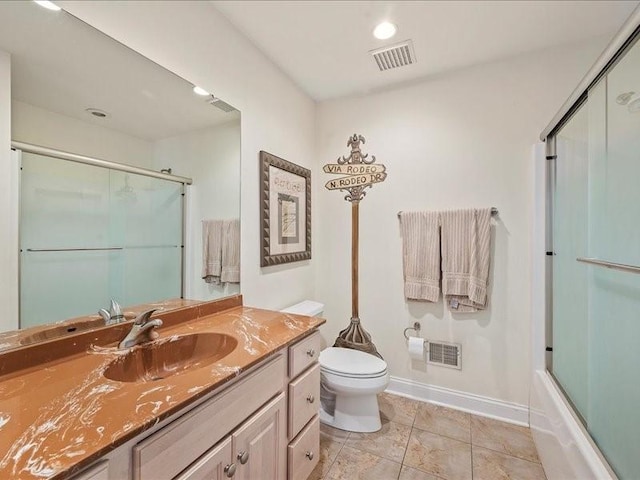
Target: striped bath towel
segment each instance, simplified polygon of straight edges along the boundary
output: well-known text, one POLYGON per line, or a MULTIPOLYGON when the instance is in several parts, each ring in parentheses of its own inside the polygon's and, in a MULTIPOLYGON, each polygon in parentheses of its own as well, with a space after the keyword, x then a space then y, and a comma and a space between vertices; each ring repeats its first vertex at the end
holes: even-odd
POLYGON ((225 220, 223 223, 221 266, 221 282, 226 283, 240 283, 240 222, 238 218, 233 220, 225 220))
POLYGON ((203 246, 203 260, 201 277, 208 283, 217 285, 221 283, 220 279, 222 266, 222 244, 223 220, 202 220, 203 246))
POLYGON ((470 209, 442 212, 440 215, 442 243, 442 269, 443 275, 442 288, 445 301, 453 312, 474 312, 485 308, 487 301, 487 290, 490 260, 490 230, 491 208, 485 209, 470 209))
POLYGON ((404 290, 406 299, 437 302, 440 294, 440 240, 438 216, 438 212, 401 212, 400 217, 400 225, 402 238, 403 260, 404 290))

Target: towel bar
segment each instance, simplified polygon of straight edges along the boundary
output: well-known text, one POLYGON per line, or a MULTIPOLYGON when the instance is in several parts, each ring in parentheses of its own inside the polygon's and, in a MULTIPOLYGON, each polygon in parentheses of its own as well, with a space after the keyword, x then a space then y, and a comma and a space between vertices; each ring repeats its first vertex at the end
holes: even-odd
MULTIPOLYGON (((496 207, 492 207, 491 210, 491 215, 493 216, 497 216, 499 212, 499 211, 496 207)), ((400 218, 402 211, 399 211, 397 214, 398 218, 400 218)))

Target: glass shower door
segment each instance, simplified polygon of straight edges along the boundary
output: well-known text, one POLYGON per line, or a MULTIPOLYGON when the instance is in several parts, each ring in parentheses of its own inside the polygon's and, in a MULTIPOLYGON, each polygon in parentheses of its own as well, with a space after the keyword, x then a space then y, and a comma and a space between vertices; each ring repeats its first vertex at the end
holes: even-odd
MULTIPOLYGON (((624 271, 583 264, 583 268, 589 275, 590 322, 589 363, 589 416, 588 428, 596 442, 615 470, 621 478, 637 478, 640 474, 640 456, 637 449, 640 444, 640 374, 638 368, 640 364, 640 275, 624 271)), ((640 45, 635 45, 597 87, 590 92, 592 133, 591 137, 592 171, 589 188, 593 197, 590 206, 591 219, 589 258, 640 267, 640 108, 636 108, 633 95, 630 102, 620 101, 620 96, 632 91, 640 92, 640 45)))
POLYGON ((107 307, 111 298, 124 306, 155 302, 182 296, 183 204, 183 185, 179 183, 23 152, 20 194, 20 327, 24 328, 94 313, 100 308, 107 307))
POLYGON ((556 180, 554 193, 553 330, 553 363, 552 372, 594 440, 618 476, 623 479, 636 479, 640 474, 640 408, 640 347, 640 274, 622 269, 606 267, 596 262, 640 266, 640 47, 636 44, 589 93, 587 102, 562 129, 557 136, 556 180))
POLYGON ((120 258, 112 267, 109 288, 115 298, 124 305, 147 303, 181 296, 183 184, 117 171, 110 171, 111 227, 112 244, 122 245, 123 249, 120 258))
POLYGON ((108 236, 109 212, 109 171, 34 154, 22 153, 20 213, 20 327, 24 328, 98 311, 96 307, 108 304, 109 297, 107 279, 110 264, 117 252, 111 248, 108 236))

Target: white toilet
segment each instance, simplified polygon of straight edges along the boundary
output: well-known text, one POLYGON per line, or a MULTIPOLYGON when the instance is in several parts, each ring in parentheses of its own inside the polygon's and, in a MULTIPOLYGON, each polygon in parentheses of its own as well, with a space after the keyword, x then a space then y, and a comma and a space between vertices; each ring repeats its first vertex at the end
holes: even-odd
MULTIPOLYGON (((321 422, 339 429, 355 432, 374 432, 381 428, 377 394, 385 390, 389 383, 389 376, 386 362, 378 357, 358 350, 334 347, 323 349, 319 357, 321 372, 321 402, 319 415, 321 422)), ((282 310, 282 312, 313 316, 320 316, 325 305, 307 300, 282 310)))

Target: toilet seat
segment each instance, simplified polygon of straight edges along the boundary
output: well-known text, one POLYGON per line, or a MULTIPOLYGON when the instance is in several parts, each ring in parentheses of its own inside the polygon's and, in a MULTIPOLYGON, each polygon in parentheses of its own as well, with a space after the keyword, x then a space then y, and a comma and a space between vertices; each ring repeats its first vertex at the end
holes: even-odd
POLYGON ((335 375, 351 378, 378 378, 387 375, 387 364, 382 359, 370 354, 356 350, 337 347, 330 347, 325 349, 320 353, 319 362, 322 370, 335 375))
POLYGON ((387 370, 376 374, 365 375, 359 374, 353 374, 338 372, 328 369, 321 367, 321 372, 323 373, 356 380, 359 379, 372 379, 379 378, 383 377, 387 375, 387 370))

